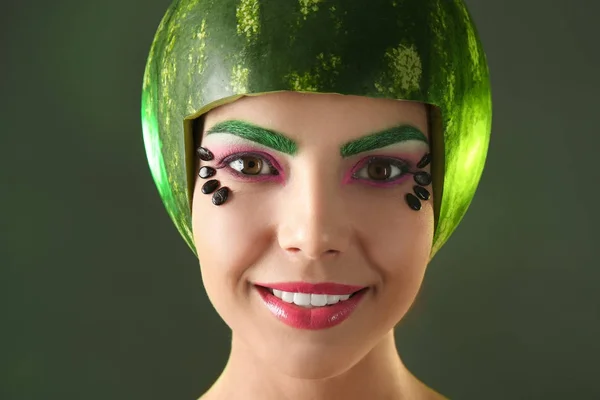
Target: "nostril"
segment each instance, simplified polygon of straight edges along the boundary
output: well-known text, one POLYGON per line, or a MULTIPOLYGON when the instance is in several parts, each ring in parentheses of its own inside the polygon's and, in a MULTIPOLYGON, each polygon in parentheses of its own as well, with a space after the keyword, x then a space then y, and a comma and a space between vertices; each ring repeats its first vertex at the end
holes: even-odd
POLYGON ((332 257, 337 256, 340 252, 337 250, 328 250, 323 253, 323 256, 332 257))
POLYGON ((340 251, 333 249, 326 250, 320 253, 320 256, 318 252, 317 252, 313 254, 312 252, 306 252, 300 248, 294 247, 289 247, 285 249, 287 253, 292 255, 296 255, 300 253, 304 253, 308 258, 313 259, 317 259, 321 257, 328 256, 334 256, 339 255, 340 251))

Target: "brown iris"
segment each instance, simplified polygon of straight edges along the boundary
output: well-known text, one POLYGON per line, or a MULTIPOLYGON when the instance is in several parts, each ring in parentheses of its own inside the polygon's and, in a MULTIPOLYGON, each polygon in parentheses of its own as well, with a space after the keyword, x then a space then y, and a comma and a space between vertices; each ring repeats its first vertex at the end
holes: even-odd
POLYGON ((262 169, 263 164, 261 159, 256 157, 250 156, 243 156, 239 158, 241 166, 240 172, 249 175, 255 175, 259 174, 262 169))
POLYGON ((375 160, 370 162, 368 166, 367 172, 369 177, 374 180, 386 180, 390 178, 391 172, 391 167, 389 161, 381 160, 375 160))

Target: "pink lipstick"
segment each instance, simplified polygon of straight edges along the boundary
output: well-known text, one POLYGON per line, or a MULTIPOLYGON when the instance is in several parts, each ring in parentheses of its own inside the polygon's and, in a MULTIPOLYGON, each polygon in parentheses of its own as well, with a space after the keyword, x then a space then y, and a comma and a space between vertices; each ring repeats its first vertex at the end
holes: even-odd
POLYGON ((349 317, 363 298, 368 288, 364 286, 345 285, 333 283, 322 283, 314 284, 302 282, 289 282, 287 283, 275 283, 271 284, 257 283, 255 286, 264 303, 274 316, 287 325, 298 329, 317 330, 326 329, 341 323, 349 317), (309 298, 305 295, 319 295, 320 302, 326 298, 333 303, 320 306, 298 305, 294 303, 302 293, 304 301, 309 298))

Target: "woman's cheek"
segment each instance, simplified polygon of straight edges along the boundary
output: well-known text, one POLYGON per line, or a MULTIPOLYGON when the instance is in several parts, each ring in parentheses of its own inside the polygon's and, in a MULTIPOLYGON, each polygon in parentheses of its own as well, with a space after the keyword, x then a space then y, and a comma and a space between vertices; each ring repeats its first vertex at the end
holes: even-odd
POLYGON ((245 185, 240 185, 233 182, 222 182, 232 189, 231 197, 224 206, 215 207, 208 198, 200 198, 201 204, 195 205, 193 218, 194 236, 197 249, 202 268, 211 269, 218 268, 218 273, 227 276, 242 275, 264 252, 268 245, 268 238, 272 236, 266 231, 270 225, 268 212, 269 208, 267 193, 244 190, 245 185), (242 186, 238 190, 237 186, 242 186))
MULTIPOLYGON (((433 210, 431 202, 424 202, 421 210, 417 211, 412 210, 403 202, 403 193, 411 189, 412 185, 401 185, 398 189, 386 195, 384 199, 382 195, 372 198, 355 196, 358 200, 353 203, 352 214, 356 220, 353 225, 358 229, 357 236, 362 243, 362 247, 374 267, 379 269, 383 282, 410 281, 420 278, 428 261, 432 243, 433 231, 433 210)), ((370 197, 376 195, 372 192, 368 192, 370 197)))

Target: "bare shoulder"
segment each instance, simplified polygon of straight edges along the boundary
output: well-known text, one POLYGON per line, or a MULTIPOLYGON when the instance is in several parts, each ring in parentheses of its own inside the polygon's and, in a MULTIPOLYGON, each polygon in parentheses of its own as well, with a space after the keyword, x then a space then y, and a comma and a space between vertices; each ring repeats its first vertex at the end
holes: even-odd
POLYGON ((221 400, 227 397, 222 393, 217 393, 218 391, 215 384, 206 392, 201 395, 197 400, 221 400))
POLYGON ((449 400, 448 398, 437 392, 433 391, 431 391, 431 392, 426 399, 427 400, 449 400))
POLYGON ((211 393, 210 389, 209 391, 201 395, 197 400, 215 400, 215 397, 210 394, 211 393))
POLYGON ((417 384, 416 393, 418 393, 418 398, 421 400, 449 400, 449 399, 428 386, 421 381, 416 379, 417 384))
POLYGON ((425 391, 424 391, 422 399, 425 400, 449 400, 449 399, 441 394, 430 388, 426 386, 425 387, 425 391))

